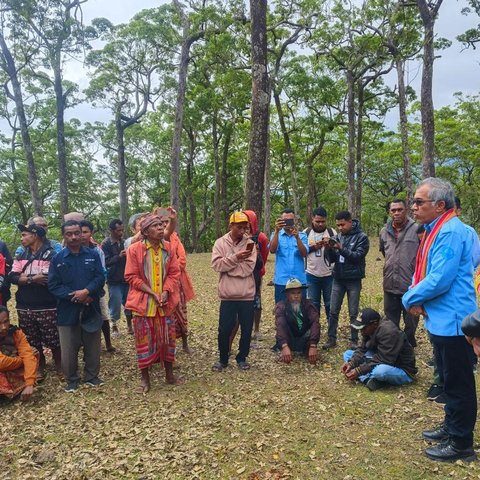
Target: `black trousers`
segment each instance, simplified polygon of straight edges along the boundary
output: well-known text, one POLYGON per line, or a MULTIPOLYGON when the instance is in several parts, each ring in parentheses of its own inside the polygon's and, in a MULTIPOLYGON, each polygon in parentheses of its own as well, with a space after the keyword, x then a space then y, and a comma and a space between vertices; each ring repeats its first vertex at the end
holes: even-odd
POLYGON ((446 398, 444 426, 451 439, 461 448, 467 448, 473 445, 473 432, 476 420, 477 408, 476 392, 472 364, 474 354, 472 348, 467 342, 464 336, 441 336, 430 334, 431 339, 434 349, 435 358, 439 372, 444 382, 444 391, 446 398))
POLYGON ((249 353, 254 317, 254 301, 232 301, 222 300, 220 304, 218 338, 218 345, 220 356, 220 362, 227 366, 229 355, 230 336, 235 326, 238 318, 241 331, 239 346, 239 351, 236 357, 236 362, 241 362, 245 361, 249 353))
POLYGON ((410 344, 414 347, 417 345, 415 337, 416 330, 419 322, 419 317, 416 317, 408 313, 404 308, 402 302, 402 295, 384 291, 384 311, 386 318, 390 320, 400 328, 400 319, 403 312, 404 331, 410 344))

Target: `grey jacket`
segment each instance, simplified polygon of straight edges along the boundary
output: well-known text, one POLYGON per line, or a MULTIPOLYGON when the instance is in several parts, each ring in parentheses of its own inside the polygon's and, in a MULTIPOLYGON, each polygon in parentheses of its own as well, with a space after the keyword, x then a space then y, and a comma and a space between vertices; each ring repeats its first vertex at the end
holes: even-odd
POLYGON ((390 221, 381 229, 380 236, 379 249, 385 258, 385 262, 383 272, 383 285, 384 291, 400 295, 405 293, 411 284, 413 275, 415 268, 415 261, 419 243, 419 239, 417 233, 417 225, 410 217, 405 227, 400 231, 397 240, 395 237, 391 221, 390 221))

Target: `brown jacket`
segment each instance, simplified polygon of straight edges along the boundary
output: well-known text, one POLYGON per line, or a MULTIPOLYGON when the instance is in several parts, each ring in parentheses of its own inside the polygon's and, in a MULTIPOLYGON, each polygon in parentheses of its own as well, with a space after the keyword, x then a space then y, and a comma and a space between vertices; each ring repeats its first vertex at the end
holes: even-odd
POLYGON ((246 249, 248 238, 243 238, 238 244, 234 244, 229 232, 215 241, 212 253, 212 266, 213 270, 219 273, 218 293, 220 300, 224 300, 249 301, 254 299, 255 293, 255 282, 253 272, 256 264, 257 254, 255 247, 247 259, 240 261, 236 258, 236 254, 246 249))
POLYGON ((415 261, 419 243, 419 239, 417 233, 417 225, 413 220, 409 218, 405 227, 399 233, 397 239, 395 237, 392 225, 390 220, 383 228, 380 233, 379 251, 385 256, 385 262, 383 272, 383 287, 384 291, 400 295, 404 294, 408 289, 412 282, 413 273, 415 269, 415 261))

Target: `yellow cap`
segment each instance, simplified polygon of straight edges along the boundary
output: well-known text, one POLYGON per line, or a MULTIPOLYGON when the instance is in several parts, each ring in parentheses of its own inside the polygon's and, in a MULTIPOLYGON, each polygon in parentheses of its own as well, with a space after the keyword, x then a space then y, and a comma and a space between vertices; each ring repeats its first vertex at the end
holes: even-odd
POLYGON ((235 212, 231 214, 229 222, 230 224, 237 223, 249 222, 248 216, 243 212, 241 211, 237 212, 235 212))

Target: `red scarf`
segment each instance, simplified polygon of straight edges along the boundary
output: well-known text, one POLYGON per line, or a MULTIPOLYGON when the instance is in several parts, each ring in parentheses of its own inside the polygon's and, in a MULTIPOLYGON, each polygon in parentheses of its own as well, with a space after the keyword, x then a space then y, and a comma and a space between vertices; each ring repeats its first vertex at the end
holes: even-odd
POLYGON ((427 262, 429 251, 437 235, 443 226, 446 223, 456 216, 454 209, 452 208, 444 213, 438 220, 430 233, 424 232, 417 252, 415 269, 412 286, 415 286, 426 277, 427 262))

